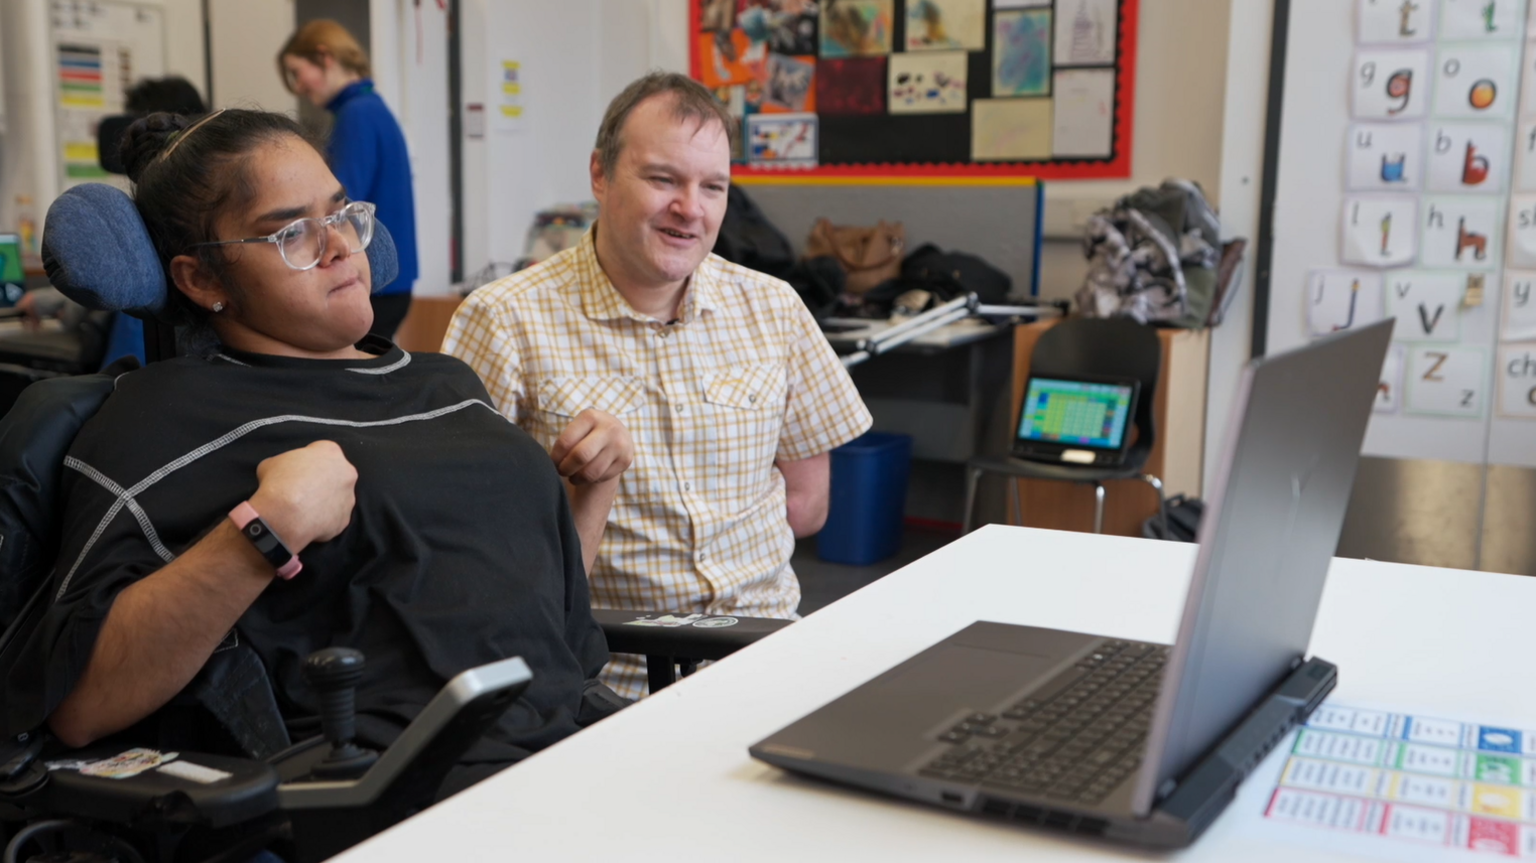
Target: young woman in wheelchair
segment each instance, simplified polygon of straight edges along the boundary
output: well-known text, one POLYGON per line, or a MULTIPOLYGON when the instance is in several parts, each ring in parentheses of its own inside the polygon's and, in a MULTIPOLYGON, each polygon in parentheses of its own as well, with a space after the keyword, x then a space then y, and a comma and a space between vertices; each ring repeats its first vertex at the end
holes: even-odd
POLYGON ((449 679, 466 668, 520 654, 534 671, 533 683, 444 785, 462 787, 614 710, 616 699, 595 681, 609 654, 588 605, 583 546, 594 552, 606 512, 572 512, 561 476, 576 484, 611 481, 633 458, 628 434, 610 416, 595 414, 552 459, 529 436, 500 416, 471 368, 446 355, 410 355, 369 331, 371 205, 347 200, 340 184, 294 122, 279 114, 228 109, 195 121, 158 113, 134 124, 123 144, 136 204, 171 284, 168 300, 182 323, 215 335, 206 356, 157 362, 121 377, 101 410, 83 428, 65 461, 63 542, 46 617, 29 646, 43 669, 37 710, 58 738, 76 747, 122 731, 152 716, 190 683, 214 652, 237 639, 256 651, 293 738, 317 733, 318 710, 300 672, 310 651, 339 644, 364 651, 369 668, 357 692, 359 739, 384 748, 449 679), (254 523, 281 542, 253 541, 254 523))

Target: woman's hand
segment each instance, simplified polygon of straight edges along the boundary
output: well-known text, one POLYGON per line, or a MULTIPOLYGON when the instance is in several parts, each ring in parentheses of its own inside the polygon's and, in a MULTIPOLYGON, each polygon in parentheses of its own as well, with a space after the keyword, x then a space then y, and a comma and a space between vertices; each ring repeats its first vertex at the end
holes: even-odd
POLYGON ((628 430, 613 416, 597 409, 585 409, 561 433, 549 451, 560 475, 576 486, 602 483, 617 478, 633 462, 634 446, 628 430))
POLYGON ((338 445, 332 441, 321 440, 264 460, 257 466, 258 490, 250 499, 251 505, 294 555, 311 543, 328 541, 338 535, 348 526, 355 502, 354 491, 358 473, 338 445))

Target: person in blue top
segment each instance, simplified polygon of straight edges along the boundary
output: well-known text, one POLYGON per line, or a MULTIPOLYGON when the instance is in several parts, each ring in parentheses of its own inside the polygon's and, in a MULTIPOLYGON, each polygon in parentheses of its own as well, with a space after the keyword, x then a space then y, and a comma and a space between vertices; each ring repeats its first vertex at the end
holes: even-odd
POLYGON ((330 166, 351 199, 375 204, 377 218, 388 228, 397 246, 400 271, 397 280, 371 297, 375 316, 371 332, 391 338, 410 308, 412 286, 418 275, 415 215, 409 159, 404 136, 396 119, 374 89, 368 57, 356 40, 341 24, 323 18, 306 23, 287 40, 277 59, 288 91, 332 113, 335 119, 327 151, 330 166))

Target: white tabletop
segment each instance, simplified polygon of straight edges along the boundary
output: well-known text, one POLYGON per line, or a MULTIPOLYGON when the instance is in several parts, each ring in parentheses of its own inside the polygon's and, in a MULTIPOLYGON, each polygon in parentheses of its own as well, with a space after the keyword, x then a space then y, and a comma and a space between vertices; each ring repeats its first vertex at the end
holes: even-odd
MULTIPOLYGON (((1167 859, 1211 861, 1371 860, 1317 848, 1320 830, 1274 825, 1258 818, 1270 791, 1257 778, 1245 784, 1233 805, 1193 848, 1166 857, 929 808, 791 776, 748 757, 748 746, 978 618, 1162 642, 1173 639, 1196 549, 1193 545, 990 525, 359 846, 340 859, 350 861, 619 859, 676 860, 680 855, 720 860, 1008 860, 1167 859)), ((1312 652, 1342 667, 1335 701, 1536 729, 1536 693, 1523 664, 1536 655, 1535 578, 1347 560, 1334 561, 1312 642, 1312 652)))

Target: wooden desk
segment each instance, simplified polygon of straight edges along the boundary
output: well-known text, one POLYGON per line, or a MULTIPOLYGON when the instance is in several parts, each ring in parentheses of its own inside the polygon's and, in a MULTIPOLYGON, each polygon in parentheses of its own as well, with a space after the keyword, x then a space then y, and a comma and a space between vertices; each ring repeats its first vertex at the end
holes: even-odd
MULTIPOLYGON (((1207 364, 1209 348, 1209 330, 1160 329, 1162 360, 1154 403, 1156 441, 1144 470, 1163 481, 1167 497, 1180 493, 1199 497, 1202 488, 1207 364)), ((1019 480, 1024 525, 1050 529, 1092 531, 1094 495, 1092 485, 1039 480, 1019 480)), ((1132 480, 1105 482, 1104 534, 1141 537, 1141 524, 1157 512, 1157 495, 1147 484, 1132 480)), ((1017 417, 1035 343, 1056 320, 1047 320, 1018 327, 1015 331, 1012 406, 1010 416, 1017 417)), ((1021 523, 1010 501, 1008 508, 1011 523, 1021 523)))
POLYGON ((424 296, 413 298, 410 309, 396 333, 395 342, 403 349, 409 352, 440 352, 442 343, 453 314, 464 299, 458 296, 424 296))
MULTIPOLYGON (((572 860, 674 861, 704 857, 727 861, 1002 861, 1169 860, 1220 863, 1317 863, 1369 859, 1315 848, 1333 834, 1274 823, 1260 817, 1273 787, 1257 776, 1240 787, 1236 800, 1192 849, 1164 856, 961 815, 792 776, 749 758, 746 747, 980 618, 1167 643, 1175 633, 1196 551, 1195 545, 992 525, 981 529, 337 857, 343 863, 433 860, 535 861, 572 860)), ((1536 628, 1520 625, 1518 613, 1493 626, 1490 609, 1536 608, 1536 578, 1339 559, 1333 561, 1310 649, 1342 668, 1335 702, 1536 729, 1536 688, 1522 683, 1522 658, 1536 654, 1536 628)), ((1383 856, 1406 846, 1366 836, 1383 856)), ((1284 744, 1260 769, 1272 771, 1284 759, 1284 744)))

